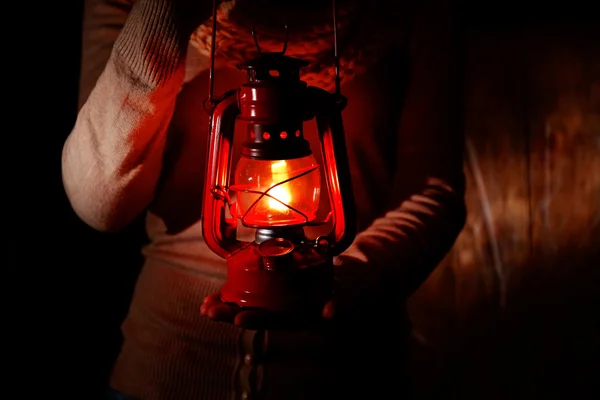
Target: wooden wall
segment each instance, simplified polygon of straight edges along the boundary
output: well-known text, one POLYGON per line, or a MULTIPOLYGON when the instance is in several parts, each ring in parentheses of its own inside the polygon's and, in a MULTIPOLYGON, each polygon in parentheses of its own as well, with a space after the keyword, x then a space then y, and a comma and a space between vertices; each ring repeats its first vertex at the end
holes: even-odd
POLYGON ((467 88, 468 94, 466 160, 468 220, 452 251, 410 301, 410 311, 416 327, 413 367, 418 383, 418 397, 499 398, 587 398, 599 378, 589 368, 600 359, 599 338, 600 314, 600 30, 597 24, 564 23, 514 27, 478 25, 467 32, 467 88))

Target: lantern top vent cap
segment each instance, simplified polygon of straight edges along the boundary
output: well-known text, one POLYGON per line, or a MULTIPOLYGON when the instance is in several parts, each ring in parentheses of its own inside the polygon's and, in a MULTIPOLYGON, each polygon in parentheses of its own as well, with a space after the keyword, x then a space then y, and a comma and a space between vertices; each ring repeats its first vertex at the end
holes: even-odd
POLYGON ((302 59, 286 56, 279 53, 263 53, 262 55, 238 65, 237 68, 241 70, 277 70, 281 72, 286 71, 299 71, 300 69, 309 65, 308 61, 302 59))

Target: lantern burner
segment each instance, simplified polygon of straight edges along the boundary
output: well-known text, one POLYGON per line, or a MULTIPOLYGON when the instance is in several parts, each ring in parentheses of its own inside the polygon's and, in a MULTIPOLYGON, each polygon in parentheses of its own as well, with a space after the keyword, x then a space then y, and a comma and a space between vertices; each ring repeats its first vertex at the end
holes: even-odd
POLYGON ((255 239, 256 243, 260 244, 266 241, 270 240, 283 239, 291 241, 293 243, 299 243, 305 241, 306 239, 303 228, 300 226, 285 226, 281 227, 265 228, 260 228, 256 229, 255 235, 255 239))
POLYGON ((267 240, 261 243, 257 246, 257 250, 261 257, 262 265, 265 270, 279 271, 291 268, 294 266, 294 251, 296 246, 289 240, 280 237, 267 240))

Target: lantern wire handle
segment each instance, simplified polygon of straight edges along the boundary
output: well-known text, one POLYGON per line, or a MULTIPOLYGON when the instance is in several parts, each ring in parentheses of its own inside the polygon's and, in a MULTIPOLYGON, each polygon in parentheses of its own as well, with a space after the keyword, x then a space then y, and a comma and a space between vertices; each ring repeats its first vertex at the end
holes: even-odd
MULTIPOLYGON (((206 106, 214 107, 214 83, 215 61, 216 40, 217 22, 217 0, 213 0, 212 22, 211 43, 209 74, 209 92, 206 106)), ((336 0, 332 0, 333 31, 334 47, 335 82, 335 94, 339 99, 341 96, 340 60, 338 49, 338 36, 337 13, 337 9, 336 0)), ((283 48, 280 53, 282 55, 286 53, 288 42, 289 34, 287 22, 285 25, 285 39, 283 48)), ((256 34, 256 23, 252 29, 253 38, 259 54, 263 55, 256 34)))
POLYGON ((213 0, 212 20, 211 45, 210 61, 209 74, 209 92, 207 102, 207 106, 212 109, 214 106, 214 83, 215 61, 216 40, 217 22, 217 0, 213 0))
POLYGON ((334 52, 335 74, 335 93, 338 98, 341 96, 341 90, 340 67, 340 61, 338 51, 338 37, 337 14, 337 10, 336 1, 332 0, 333 29, 334 43, 334 52))
MULTIPOLYGON (((287 23, 284 23, 285 37, 285 38, 282 50, 278 53, 274 54, 284 55, 287 49, 288 42, 289 36, 288 27, 287 23)), ((256 23, 255 23, 252 28, 251 32, 254 40, 255 45, 259 54, 260 55, 264 54, 263 53, 259 44, 259 43, 256 32, 256 23)))

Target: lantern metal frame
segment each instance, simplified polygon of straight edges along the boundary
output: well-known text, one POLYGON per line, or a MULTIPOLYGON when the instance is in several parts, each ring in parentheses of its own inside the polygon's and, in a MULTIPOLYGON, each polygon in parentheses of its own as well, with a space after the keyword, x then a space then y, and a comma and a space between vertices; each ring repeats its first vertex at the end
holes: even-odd
MULTIPOLYGON (((222 289, 222 300, 244 306, 265 308, 284 312, 290 303, 280 299, 282 284, 289 290, 305 284, 307 290, 299 290, 298 296, 309 295, 310 287, 313 282, 326 293, 333 284, 333 257, 344 251, 353 241, 356 233, 355 222, 355 207, 342 118, 342 111, 348 102, 341 92, 337 38, 337 19, 336 2, 332 0, 335 82, 335 93, 315 87, 308 86, 298 78, 298 95, 291 96, 298 102, 288 106, 299 108, 300 122, 315 119, 320 140, 323 166, 329 195, 331 211, 325 221, 316 222, 306 219, 306 224, 283 227, 258 227, 254 243, 236 239, 236 231, 239 215, 232 209, 233 203, 229 195, 230 190, 240 190, 230 183, 230 177, 235 121, 245 115, 251 119, 262 113, 270 113, 269 105, 281 104, 282 100, 277 93, 261 91, 254 86, 232 90, 217 99, 214 95, 215 56, 217 25, 217 1, 213 0, 213 23, 209 78, 209 94, 204 107, 210 115, 210 128, 202 218, 203 239, 212 251, 228 261, 228 280, 233 289, 226 283, 222 289), (275 265, 289 265, 295 263, 291 256, 296 245, 306 248, 320 259, 315 268, 305 268, 300 272, 287 269, 276 271, 275 265), (331 233, 309 240, 304 235, 303 226, 326 223, 332 221, 331 233), (236 268, 236 263, 247 265, 261 264, 260 269, 268 270, 267 274, 252 274, 253 268, 236 268), (254 102, 257 92, 267 100, 262 103, 254 102), (298 280, 295 284, 290 285, 290 279, 298 280), (229 289, 229 296, 224 295, 229 289)), ((270 65, 281 65, 293 74, 307 63, 302 60, 285 56, 287 45, 287 26, 285 24, 286 38, 282 51, 278 53, 262 53, 254 27, 252 32, 260 57, 237 67, 247 69, 250 81, 263 61, 270 65)), ((288 156, 298 157, 307 152, 300 146, 288 146, 288 151, 275 145, 266 146, 258 139, 244 148, 245 152, 260 159, 284 159, 288 156)), ((271 196, 267 191, 257 192, 259 199, 271 196)), ((286 182, 313 171, 312 169, 291 177, 286 182)), ((305 141, 296 130, 298 143, 305 141)))

